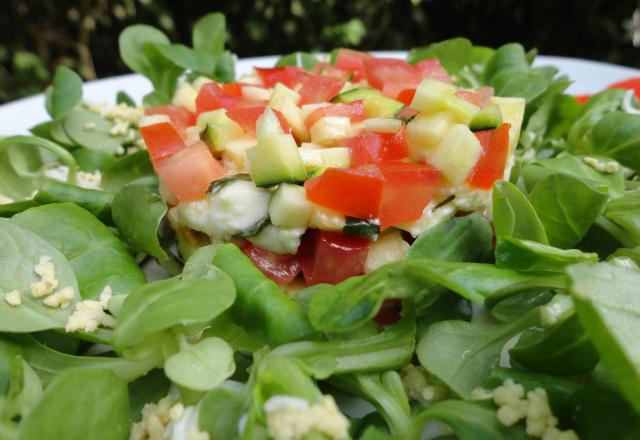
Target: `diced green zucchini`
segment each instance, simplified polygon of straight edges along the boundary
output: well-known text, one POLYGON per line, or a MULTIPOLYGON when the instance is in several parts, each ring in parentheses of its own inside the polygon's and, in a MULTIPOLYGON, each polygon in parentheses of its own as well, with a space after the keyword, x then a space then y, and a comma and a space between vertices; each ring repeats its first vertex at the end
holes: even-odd
POLYGON ((475 116, 474 116, 469 125, 471 129, 475 131, 482 130, 494 129, 499 127, 502 123, 502 113, 497 105, 492 105, 480 110, 475 116))
POLYGON ((364 103, 365 115, 369 118, 379 117, 382 118, 390 118, 394 117, 404 108, 404 104, 400 102, 384 96, 369 96, 364 99, 364 103))
POLYGON ((454 124, 447 133, 440 143, 428 155, 428 162, 439 169, 454 185, 459 185, 463 183, 480 158, 482 152, 482 148, 479 141, 467 126, 462 124, 454 124))
MULTIPOLYGON (((282 92, 281 96, 273 96, 269 102, 269 106, 274 109, 279 110, 291 128, 294 134, 298 139, 305 140, 309 139, 309 132, 304 122, 301 109, 297 106, 295 98, 283 92, 282 92)), ((297 94, 297 93, 287 88, 292 93, 297 94)), ((278 83, 276 89, 282 84, 278 83)), ((285 88, 287 86, 281 86, 285 88)))
POLYGON ((348 168, 350 164, 350 157, 351 153, 349 148, 345 147, 333 147, 331 148, 316 149, 308 148, 300 148, 299 153, 306 168, 315 167, 320 167, 324 168, 328 167, 341 168, 348 168))
POLYGON ((453 85, 444 82, 431 79, 424 79, 418 86, 410 107, 427 114, 433 114, 447 109, 447 101, 456 94, 457 88, 453 85))
POLYGON ((249 135, 245 135, 227 142, 222 156, 224 159, 232 161, 239 170, 244 170, 246 165, 246 152, 257 144, 256 139, 249 135))
POLYGON ((433 149, 440 143, 454 123, 453 116, 447 112, 439 112, 432 115, 428 115, 420 114, 407 124, 407 137, 409 146, 415 158, 420 159, 424 158, 428 151, 433 149))
POLYGON ((343 228, 343 233, 350 235, 375 238, 380 234, 380 226, 378 222, 374 222, 356 218, 352 217, 347 217, 345 224, 343 228))
POLYGON ((274 225, 266 225, 258 234, 252 237, 248 237, 248 240, 258 247, 265 250, 279 254, 295 254, 297 251, 306 228, 302 227, 290 228, 279 227, 274 225))
POLYGON ((284 134, 278 118, 274 111, 271 108, 267 107, 262 115, 258 119, 256 123, 256 135, 259 144, 261 138, 266 138, 274 134, 284 134))
POLYGON ((247 155, 249 170, 251 177, 257 186, 268 186, 280 183, 300 182, 306 180, 307 174, 295 141, 292 135, 288 134, 273 134, 266 137, 259 138, 257 146, 247 150, 247 155))
POLYGON ((341 93, 334 98, 333 98, 332 102, 337 103, 349 103, 361 99, 367 98, 373 96, 381 96, 381 92, 375 88, 367 87, 357 87, 359 88, 354 88, 341 93))
POLYGON ((226 115, 226 110, 222 109, 201 113, 198 117, 196 126, 206 129, 206 140, 208 145, 216 151, 223 151, 228 142, 243 135, 244 131, 240 125, 226 115))
POLYGON ((269 207, 269 216, 273 225, 287 227, 306 227, 310 217, 312 208, 311 204, 306 198, 305 190, 302 186, 284 183, 278 186, 271 199, 269 207))

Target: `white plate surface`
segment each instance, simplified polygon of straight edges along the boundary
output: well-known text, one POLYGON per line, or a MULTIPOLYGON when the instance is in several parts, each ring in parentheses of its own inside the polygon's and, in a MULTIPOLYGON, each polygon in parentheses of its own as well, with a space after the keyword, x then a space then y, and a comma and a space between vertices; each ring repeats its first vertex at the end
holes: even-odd
MULTIPOLYGON (((640 70, 632 68, 588 60, 549 56, 540 56, 536 58, 535 66, 552 65, 558 67, 562 73, 566 74, 574 81, 567 93, 576 94, 595 93, 613 82, 619 81, 634 76, 640 76, 640 70)), ((42 93, 34 96, 22 99, 0 106, 0 137, 15 134, 28 134, 28 129, 33 126, 48 119, 44 104, 44 98, 42 93)), ((84 83, 84 99, 89 102, 114 102, 115 96, 118 91, 124 91, 137 101, 141 100, 144 95, 151 91, 151 85, 148 80, 138 74, 130 74, 84 83)), ((238 75, 250 73, 253 66, 268 67, 273 66, 278 58, 277 56, 261 57, 240 59, 236 65, 238 75)), ((379 56, 402 58, 406 56, 405 52, 394 51, 390 52, 373 52, 379 56)))

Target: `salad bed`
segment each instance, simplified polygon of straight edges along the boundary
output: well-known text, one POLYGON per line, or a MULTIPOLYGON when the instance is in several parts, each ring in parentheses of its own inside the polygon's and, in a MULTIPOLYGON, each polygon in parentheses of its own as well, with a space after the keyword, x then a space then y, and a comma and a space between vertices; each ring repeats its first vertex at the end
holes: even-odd
POLYGON ((633 80, 581 99, 562 93, 571 81, 550 67, 531 67, 535 54, 514 43, 491 50, 458 38, 411 50, 406 63, 339 48, 323 59, 303 52, 283 56, 274 69, 256 69, 255 74, 235 80, 232 55, 225 49, 225 17, 211 13, 194 24, 192 48, 171 43, 158 29, 140 25, 127 28, 120 37, 120 55, 131 69, 148 77, 155 87, 140 107, 122 92, 114 105, 82 102, 82 80, 73 72, 61 66, 45 96, 51 119, 32 128, 33 135, 0 138, 0 429, 0 439, 162 439, 420 439, 425 428, 437 425, 440 438, 632 439, 640 435, 640 145, 639 89, 633 80), (158 262, 167 278, 149 282, 142 268, 158 262))

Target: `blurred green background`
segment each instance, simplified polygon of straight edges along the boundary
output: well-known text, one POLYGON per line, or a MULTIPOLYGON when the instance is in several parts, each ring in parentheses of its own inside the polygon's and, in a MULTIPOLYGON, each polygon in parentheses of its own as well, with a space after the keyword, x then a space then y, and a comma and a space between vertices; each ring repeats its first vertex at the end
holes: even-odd
POLYGON ((250 1, 238 0, 216 1, 194 0, 86 0, 80 1, 50 0, 0 0, 0 103, 41 91, 48 83, 56 65, 63 64, 75 69, 87 80, 124 73, 128 70, 119 59, 117 39, 122 29, 131 23, 146 23, 159 27, 175 41, 189 44, 191 27, 197 18, 209 12, 220 11, 226 15, 230 34, 228 43, 231 50, 241 57, 304 51, 326 50, 339 45, 367 50, 380 49, 405 49, 456 36, 465 36, 477 44, 495 46, 512 41, 520 41, 527 49, 537 47, 542 54, 587 58, 640 67, 640 50, 633 44, 640 45, 640 13, 636 12, 638 1, 584 0, 352 0, 264 0, 250 1))

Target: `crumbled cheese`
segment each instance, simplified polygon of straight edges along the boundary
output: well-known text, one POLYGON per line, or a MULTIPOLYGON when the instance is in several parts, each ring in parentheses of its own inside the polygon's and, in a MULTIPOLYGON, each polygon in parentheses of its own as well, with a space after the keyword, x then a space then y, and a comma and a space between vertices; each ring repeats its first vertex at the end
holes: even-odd
POLYGON ((493 397, 493 391, 482 388, 476 388, 472 390, 471 395, 471 400, 483 400, 492 399, 493 397))
POLYGON ((14 199, 8 197, 1 194, 0 195, 0 204, 6 204, 13 203, 14 201, 14 199))
POLYGON ((100 294, 98 301, 92 300, 86 300, 78 302, 75 307, 74 311, 68 318, 65 328, 65 332, 74 332, 80 330, 90 333, 96 331, 98 327, 111 328, 115 327, 115 321, 114 317, 106 312, 108 308, 108 303, 112 296, 112 290, 110 286, 106 286, 100 294))
POLYGON ((616 161, 603 162, 596 158, 587 156, 583 158, 583 162, 591 167, 597 171, 603 173, 610 174, 618 172, 620 169, 620 164, 616 161))
MULTIPOLYGON (((76 182, 77 186, 88 189, 100 189, 102 176, 100 171, 96 170, 95 172, 78 171, 76 175, 76 182)), ((45 172, 46 177, 63 182, 67 181, 69 170, 68 166, 64 165, 59 165, 46 169, 45 172)))
POLYGON ((407 394, 410 398, 426 405, 446 399, 449 395, 449 388, 435 377, 431 375, 421 366, 417 366, 410 364, 401 370, 401 377, 403 385, 407 394))
POLYGON ((38 263, 34 268, 35 273, 40 276, 40 281, 31 283, 30 290, 31 288, 31 295, 36 298, 44 297, 51 294, 58 286, 58 281, 56 277, 55 267, 50 256, 41 256, 38 263))
POLYGON ((11 306, 15 307, 20 306, 22 302, 21 294, 18 290, 14 290, 12 291, 4 294, 4 298, 5 302, 11 306))
POLYGON ((67 286, 49 295, 44 298, 43 303, 47 306, 51 308, 55 308, 66 309, 71 303, 75 296, 75 292, 72 287, 67 286))
POLYGON ((140 422, 133 424, 130 434, 129 440, 163 440, 167 439, 178 440, 209 440, 208 433, 199 431, 198 426, 198 409, 194 406, 185 406, 169 394, 156 403, 149 403, 144 406, 142 410, 142 418, 140 422))
POLYGON ((546 391, 542 388, 537 388, 525 394, 524 387, 507 378, 503 384, 493 390, 493 401, 498 406, 497 417, 499 422, 506 426, 511 426, 524 419, 527 435, 545 440, 578 440, 578 437, 573 430, 562 431, 557 428, 558 420, 554 417, 550 408, 546 391))
POLYGON ((121 103, 115 106, 113 106, 103 103, 97 104, 88 104, 87 106, 90 111, 100 114, 103 117, 114 122, 121 121, 125 121, 129 123, 129 125, 136 126, 138 121, 144 114, 144 109, 140 106, 133 107, 129 106, 125 103, 121 103))
POLYGON ((86 122, 83 127, 85 131, 91 131, 95 130, 96 126, 96 123, 94 122, 86 122))
POLYGON ((309 404, 308 400, 290 396, 273 396, 265 403, 264 407, 267 417, 267 427, 270 437, 276 440, 301 440, 307 435, 313 432, 323 435, 331 439, 347 439, 349 435, 349 421, 339 410, 332 396, 326 395, 317 404, 309 404))
POLYGON ((109 133, 112 136, 126 136, 130 128, 130 122, 122 119, 116 119, 113 126, 110 128, 109 133))

